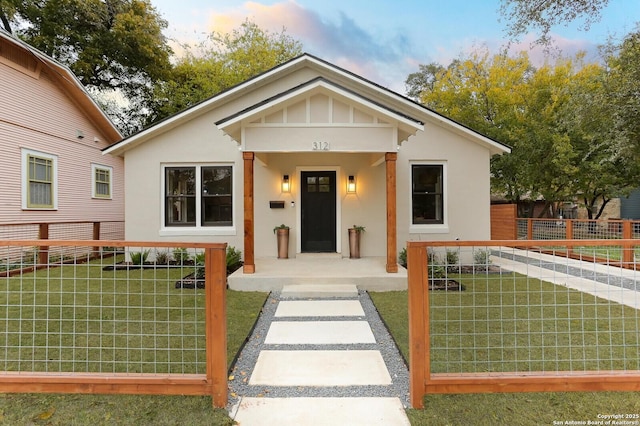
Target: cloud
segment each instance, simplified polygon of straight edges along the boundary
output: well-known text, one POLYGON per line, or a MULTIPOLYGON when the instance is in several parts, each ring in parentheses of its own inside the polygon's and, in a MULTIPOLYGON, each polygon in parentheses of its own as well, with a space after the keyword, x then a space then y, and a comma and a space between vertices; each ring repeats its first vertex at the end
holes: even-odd
POLYGON ((238 8, 222 13, 213 12, 209 18, 209 31, 225 33, 237 28, 246 18, 254 22, 260 27, 275 32, 285 29, 287 34, 302 42, 303 50, 373 81, 378 84, 398 90, 403 86, 404 78, 413 71, 405 57, 411 56, 412 44, 408 37, 399 32, 393 33, 372 28, 364 28, 354 19, 342 12, 333 20, 320 16, 317 12, 305 8, 293 0, 288 0, 270 5, 266 5, 251 1, 244 3, 238 8))

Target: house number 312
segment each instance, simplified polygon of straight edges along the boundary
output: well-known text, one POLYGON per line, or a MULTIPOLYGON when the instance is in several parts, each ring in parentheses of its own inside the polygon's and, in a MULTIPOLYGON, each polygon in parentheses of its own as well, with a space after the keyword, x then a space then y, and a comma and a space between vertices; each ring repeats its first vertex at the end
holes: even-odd
POLYGON ((316 151, 320 150, 321 151, 326 151, 330 150, 330 143, 325 141, 321 142, 314 141, 313 143, 312 141, 312 150, 316 151))

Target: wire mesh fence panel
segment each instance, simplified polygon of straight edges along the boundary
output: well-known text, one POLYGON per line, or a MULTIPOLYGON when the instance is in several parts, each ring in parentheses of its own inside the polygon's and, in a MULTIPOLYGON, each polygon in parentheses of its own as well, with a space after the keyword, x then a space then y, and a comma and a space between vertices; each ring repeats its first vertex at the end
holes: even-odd
POLYGON ((124 222, 113 221, 115 222, 102 222, 100 227, 100 231, 99 240, 124 240, 124 222))
MULTIPOLYGON (((430 362, 431 373, 481 374, 508 373, 550 373, 615 371, 619 372, 640 370, 640 292, 636 271, 568 258, 564 254, 569 247, 558 248, 562 255, 555 255, 553 246, 535 249, 482 246, 428 247, 428 249, 430 362)), ((603 245, 590 248, 599 251, 603 256, 614 257, 617 247, 603 245)))
MULTIPOLYGON (((126 248, 94 252, 86 246, 48 246, 49 258, 69 258, 65 264, 50 263, 38 270, 0 279, 0 370, 7 372, 153 373, 160 374, 204 374, 206 357, 203 276, 203 254, 196 256, 195 249, 143 248, 126 248)), ((0 246, 0 259, 6 259, 12 247, 0 246)), ((17 264, 22 270, 27 264, 17 264)))

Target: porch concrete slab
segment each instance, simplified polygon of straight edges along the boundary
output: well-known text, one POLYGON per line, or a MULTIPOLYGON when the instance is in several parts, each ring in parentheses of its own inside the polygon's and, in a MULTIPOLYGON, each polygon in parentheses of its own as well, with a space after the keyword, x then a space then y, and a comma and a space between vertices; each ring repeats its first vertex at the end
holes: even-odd
POLYGON ((352 298, 358 296, 358 291, 356 286, 352 284, 301 284, 297 285, 284 285, 281 291, 281 298, 322 298, 339 297, 352 298))
POLYGON ((275 313, 275 317, 339 317, 365 316, 361 303, 357 300, 314 300, 292 301, 280 301, 275 313))
POLYGON ((407 290, 407 270, 399 265, 397 273, 386 273, 386 257, 364 257, 360 259, 354 259, 344 258, 339 255, 326 256, 305 254, 291 259, 261 258, 255 259, 255 273, 245 274, 241 268, 228 277, 229 288, 238 291, 280 291, 285 285, 310 284, 327 285, 348 283, 356 285, 358 289, 370 291, 407 290))
POLYGON ((364 397, 350 398, 247 398, 242 399, 233 418, 241 426, 331 426, 340 425, 363 426, 410 426, 409 421, 399 398, 368 398, 364 397))
POLYGON ((349 351, 339 350, 333 351, 329 350, 293 351, 263 350, 259 355, 254 369, 249 380, 249 385, 294 386, 343 386, 390 385, 392 381, 380 352, 375 350, 357 350, 349 351))
POLYGON ((333 344, 361 344, 376 343, 375 338, 367 321, 276 321, 272 322, 265 338, 265 344, 310 344, 314 345, 333 344))

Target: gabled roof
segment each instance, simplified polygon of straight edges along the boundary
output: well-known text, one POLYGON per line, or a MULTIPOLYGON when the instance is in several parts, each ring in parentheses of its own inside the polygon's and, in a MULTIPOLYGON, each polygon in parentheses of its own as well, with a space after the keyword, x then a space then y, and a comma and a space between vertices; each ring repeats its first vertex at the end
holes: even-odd
POLYGON ((42 52, 2 29, 0 29, 0 43, 8 43, 30 54, 38 62, 44 67, 50 71, 51 77, 78 106, 104 135, 108 138, 107 142, 112 143, 122 139, 122 135, 110 119, 93 99, 79 80, 69 68, 42 52))
POLYGON ((353 73, 309 54, 305 53, 233 87, 163 120, 104 149, 105 153, 120 155, 126 151, 156 136, 180 125, 252 90, 256 87, 260 87, 306 67, 316 70, 328 80, 337 80, 341 82, 341 86, 348 84, 354 85, 359 96, 372 100, 402 116, 411 117, 415 121, 421 122, 426 120, 447 127, 451 130, 468 138, 488 148, 492 154, 499 154, 511 152, 510 147, 486 136, 431 110, 412 100, 353 73))
POLYGON ((307 82, 278 94, 250 107, 217 121, 216 125, 227 134, 239 142, 241 122, 249 120, 267 111, 279 108, 283 105, 311 95, 321 93, 330 96, 338 96, 347 101, 351 101, 375 114, 379 114, 387 120, 395 123, 401 132, 402 141, 418 131, 424 129, 423 123, 419 120, 405 115, 390 108, 386 105, 375 102, 359 94, 325 79, 324 77, 317 77, 307 82))

